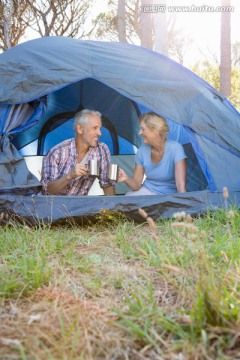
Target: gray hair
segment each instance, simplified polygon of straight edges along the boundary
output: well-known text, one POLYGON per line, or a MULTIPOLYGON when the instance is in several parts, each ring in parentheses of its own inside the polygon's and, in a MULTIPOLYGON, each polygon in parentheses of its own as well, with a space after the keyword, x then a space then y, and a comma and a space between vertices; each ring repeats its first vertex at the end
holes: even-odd
POLYGON ((86 109, 85 109, 76 113, 74 117, 74 129, 76 129, 76 126, 79 124, 83 125, 84 124, 88 122, 89 118, 89 116, 98 116, 100 119, 101 117, 102 116, 100 112, 92 110, 86 109))

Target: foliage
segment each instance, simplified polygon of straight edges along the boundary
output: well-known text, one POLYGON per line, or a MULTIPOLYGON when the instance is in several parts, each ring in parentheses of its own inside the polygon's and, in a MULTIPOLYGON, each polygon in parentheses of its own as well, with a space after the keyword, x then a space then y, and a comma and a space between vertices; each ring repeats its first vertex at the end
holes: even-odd
POLYGON ((169 41, 169 57, 170 57, 176 61, 183 65, 184 60, 185 56, 191 45, 193 41, 193 40, 188 38, 176 36, 172 35, 172 36, 169 41))
POLYGON ((96 26, 96 37, 99 39, 104 39, 106 36, 106 32, 107 34, 107 38, 111 41, 118 41, 117 26, 117 17, 114 12, 110 11, 106 13, 100 13, 94 20, 94 22, 96 26))
MULTIPOLYGON (((207 60, 201 63, 199 62, 195 63, 192 67, 191 70, 206 81, 212 86, 219 91, 220 89, 220 79, 219 66, 215 64, 213 64, 207 60)), ((229 96, 229 100, 238 111, 240 111, 240 100, 239 96, 240 88, 240 71, 237 67, 233 67, 232 70, 231 75, 231 79, 232 93, 230 97, 229 96)))
POLYGON ((19 43, 21 38, 23 37, 28 27, 33 19, 33 17, 29 10, 27 3, 20 0, 14 0, 10 1, 6 0, 1 0, 0 3, 0 50, 4 51, 11 47, 15 46, 19 43))
POLYGON ((240 99, 239 95, 240 91, 240 69, 233 69, 231 73, 231 83, 232 93, 229 99, 232 104, 240 111, 240 99))
POLYGON ((16 45, 22 41, 26 35, 27 30, 35 31, 41 36, 66 36, 78 38, 89 38, 94 28, 91 22, 87 21, 94 0, 89 1, 85 0, 78 1, 74 0, 28 0, 24 1, 16 0, 2 0, 0 3, 0 50, 6 51, 5 50, 16 45))
POLYGON ((232 49, 232 66, 234 67, 240 64, 240 42, 235 42, 234 44, 233 42, 232 49))
MULTIPOLYGON (((93 23, 96 27, 95 33, 97 38, 101 40, 106 38, 112 41, 118 41, 119 36, 118 31, 118 21, 117 10, 118 0, 110 0, 108 3, 109 7, 108 11, 104 13, 100 13, 93 21, 93 23)), ((140 44, 140 0, 126 0, 126 20, 126 37, 128 42, 135 44, 140 44)))
POLYGON ((88 31, 84 31, 84 25, 86 21, 90 11, 93 0, 88 1, 84 0, 79 1, 73 0, 26 0, 27 3, 32 14, 34 15, 35 21, 31 26, 32 29, 37 31, 41 36, 66 36, 78 38, 81 38, 85 36, 89 36, 92 30, 88 31))

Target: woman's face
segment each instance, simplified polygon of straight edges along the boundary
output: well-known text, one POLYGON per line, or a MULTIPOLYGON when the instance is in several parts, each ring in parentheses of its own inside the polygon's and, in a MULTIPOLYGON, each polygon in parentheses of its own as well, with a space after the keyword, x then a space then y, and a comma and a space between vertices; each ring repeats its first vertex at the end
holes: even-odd
POLYGON ((161 137, 158 131, 150 128, 146 125, 144 121, 143 120, 140 124, 140 128, 139 135, 141 135, 145 144, 147 144, 154 145, 156 141, 160 142, 159 141, 160 136, 161 137))

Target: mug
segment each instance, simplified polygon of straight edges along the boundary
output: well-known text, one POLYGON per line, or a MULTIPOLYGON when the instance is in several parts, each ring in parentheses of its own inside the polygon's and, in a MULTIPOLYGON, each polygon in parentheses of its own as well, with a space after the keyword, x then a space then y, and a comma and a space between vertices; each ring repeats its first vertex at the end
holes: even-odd
POLYGON ((117 181, 118 179, 119 172, 119 168, 117 164, 112 164, 110 163, 108 167, 108 179, 113 181, 117 181))
POLYGON ((89 176, 94 176, 98 177, 100 174, 100 164, 99 160, 95 159, 91 159, 90 161, 89 159, 88 166, 88 172, 89 176))

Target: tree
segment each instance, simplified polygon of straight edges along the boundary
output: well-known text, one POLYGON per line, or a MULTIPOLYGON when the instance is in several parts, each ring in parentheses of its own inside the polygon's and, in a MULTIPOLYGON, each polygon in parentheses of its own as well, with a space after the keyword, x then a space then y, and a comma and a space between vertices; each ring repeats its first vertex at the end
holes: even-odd
POLYGON ((27 3, 20 0, 0 0, 0 50, 4 51, 18 44, 33 19, 31 14, 27 3))
MULTIPOLYGON (((223 11, 221 14, 221 30, 220 53, 220 91, 223 95, 227 97, 227 98, 231 96, 231 12, 223 11)), ((224 6, 231 6, 231 0, 222 0, 221 5, 224 6)))
POLYGON ((125 0, 118 0, 118 10, 117 14, 118 20, 118 27, 119 41, 122 42, 127 42, 126 35, 126 21, 125 4, 125 0))
POLYGON ((141 22, 141 46, 152 49, 153 47, 153 19, 151 11, 150 11, 152 3, 152 0, 142 0, 141 5, 141 18, 140 16, 141 22))
POLYGON ((183 39, 182 30, 176 28, 176 17, 172 16, 168 18, 166 12, 161 12, 162 7, 166 5, 166 0, 157 5, 150 0, 148 0, 148 4, 145 0, 108 0, 109 11, 98 15, 94 22, 96 26, 96 37, 99 39, 104 39, 108 38, 111 41, 122 41, 119 32, 119 11, 118 6, 121 2, 121 7, 125 2, 125 18, 126 40, 127 42, 151 48, 166 55, 172 56, 177 61, 182 63, 186 53, 188 50, 192 40, 185 36, 183 39))
POLYGON ((239 95, 240 85, 240 71, 235 68, 233 68, 231 72, 231 96, 229 97, 229 101, 237 108, 240 113, 240 99, 239 95))
MULTIPOLYGON (((126 41, 130 43, 136 44, 140 44, 140 0, 109 0, 108 4, 109 8, 109 11, 104 13, 100 13, 94 20, 93 22, 96 27, 95 30, 95 36, 99 39, 108 39, 111 41, 120 41, 119 26, 120 26, 119 19, 118 4, 122 7, 125 2, 125 23, 126 41)), ((121 26, 124 24, 122 22, 121 26)), ((121 8, 121 12, 123 11, 121 8)))
MULTIPOLYGON (((206 81, 212 86, 219 91, 220 91, 220 79, 219 64, 213 63, 207 60, 206 60, 202 62, 198 62, 191 67, 191 70, 206 81)), ((236 67, 232 67, 231 74, 231 97, 230 95, 229 100, 240 112, 240 101, 239 97, 240 81, 240 71, 236 67)))
POLYGON ((105 39, 107 38, 108 40, 113 41, 118 41, 118 20, 116 14, 111 10, 107 11, 109 12, 104 13, 100 13, 93 21, 94 24, 96 28, 95 34, 96 38, 100 40, 104 38, 105 39))
POLYGON ((220 78, 219 69, 219 64, 213 63, 212 63, 208 60, 203 60, 205 61, 195 63, 192 67, 191 65, 191 70, 207 82, 214 88, 219 91, 220 78))
POLYGON ((85 25, 86 21, 89 14, 89 9, 93 1, 94 0, 26 0, 27 3, 35 17, 35 23, 31 26, 33 30, 39 33, 41 37, 46 36, 66 36, 78 38, 86 37, 90 36, 91 32, 93 31, 93 27, 87 31, 85 25))
POLYGON ((66 36, 78 38, 89 38, 94 28, 92 23, 88 21, 88 17, 91 6, 94 0, 17 0, 0 0, 0 50, 4 51, 13 46, 17 45, 23 38, 28 28, 36 31, 41 36, 51 36, 56 35, 61 36, 65 35, 66 36))
MULTIPOLYGON (((167 15, 166 11, 159 11, 154 14, 154 23, 155 47, 155 51, 159 52, 167 56, 168 56, 169 44, 168 38, 169 36, 168 28, 167 15)), ((161 3, 162 9, 165 8, 166 10, 166 0, 162 0, 161 3)))
POLYGON ((232 65, 235 66, 240 65, 240 42, 235 42, 232 46, 232 65))
POLYGON ((188 51, 192 43, 192 39, 183 37, 176 36, 172 36, 169 41, 169 56, 176 61, 183 65, 186 52, 188 51))

